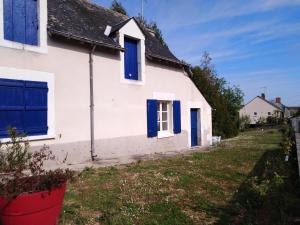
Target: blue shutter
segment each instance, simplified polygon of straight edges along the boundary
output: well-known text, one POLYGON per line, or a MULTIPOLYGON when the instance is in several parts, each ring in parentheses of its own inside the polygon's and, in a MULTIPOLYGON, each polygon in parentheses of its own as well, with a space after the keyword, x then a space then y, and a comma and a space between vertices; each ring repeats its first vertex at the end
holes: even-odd
POLYGON ((4 13, 4 39, 9 40, 13 40, 13 9, 12 0, 5 0, 3 1, 4 13))
POLYGON ((38 45, 38 23, 39 25, 38 16, 38 5, 37 0, 4 0, 4 39, 25 44, 34 45, 38 45))
POLYGON ((48 124, 47 119, 47 112, 48 100, 47 102, 48 88, 47 83, 43 82, 39 82, 25 81, 25 106, 24 125, 25 133, 30 136, 31 135, 42 135, 47 134, 48 129, 47 124, 48 124))
POLYGON ((33 45, 38 45, 38 23, 37 4, 37 0, 26 0, 26 44, 33 45))
POLYGON ((25 108, 24 105, 24 81, 20 81, 7 79, 0 79, 0 138, 8 137, 7 129, 10 127, 15 127, 20 133, 24 133, 23 120, 23 116, 25 108))
POLYGON ((156 137, 158 132, 157 121, 158 123, 157 116, 157 100, 147 100, 147 127, 148 133, 147 131, 148 137, 156 137))
POLYGON ((181 108, 180 101, 174 101, 173 104, 173 128, 174 134, 182 133, 181 132, 181 108))
POLYGON ((124 58, 125 64, 125 78, 128 79, 134 80, 138 80, 138 43, 136 40, 130 39, 125 37, 124 40, 125 54, 124 58))
POLYGON ((48 104, 48 88, 46 82, 39 82, 16 80, 4 79, 0 79, 0 138, 8 137, 7 129, 10 127, 15 127, 19 132, 24 133, 29 136, 34 135, 43 135, 47 134, 48 130, 47 124, 48 124, 47 118, 48 104))
POLYGON ((26 7, 25 0, 14 0, 12 1, 13 9, 13 41, 25 44, 26 42, 26 7))

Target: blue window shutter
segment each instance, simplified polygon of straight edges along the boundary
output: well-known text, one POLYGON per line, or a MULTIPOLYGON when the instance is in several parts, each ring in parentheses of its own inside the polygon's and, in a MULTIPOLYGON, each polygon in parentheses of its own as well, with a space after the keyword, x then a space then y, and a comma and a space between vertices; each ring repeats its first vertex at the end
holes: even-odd
POLYGON ((181 106, 180 101, 173 101, 173 128, 174 134, 182 133, 181 132, 181 106))
POLYGON ((24 99, 23 95, 24 91, 24 81, 20 81, 7 79, 0 79, 0 138, 8 137, 7 129, 10 127, 15 127, 20 133, 24 133, 23 120, 23 114, 25 109, 24 104, 24 99))
POLYGON ((157 121, 157 100, 154 100, 150 99, 152 100, 147 100, 147 128, 148 132, 147 133, 148 137, 156 137, 158 132, 157 121))
POLYGON ((47 123, 48 125, 47 117, 48 107, 48 87, 46 82, 38 82, 17 80, 5 79, 0 79, 0 137, 8 137, 7 128, 10 127, 16 127, 19 132, 24 133, 29 136, 34 135, 43 135, 47 134, 48 130, 47 123))
POLYGON ((38 21, 37 0, 26 0, 26 44, 33 45, 38 45, 38 25, 39 25, 38 21))
POLYGON ((9 40, 13 40, 13 9, 12 0, 5 0, 3 1, 4 13, 4 39, 9 40))
POLYGON ((124 64, 125 70, 125 78, 128 79, 134 80, 138 80, 138 43, 136 40, 130 39, 125 37, 124 40, 125 54, 124 58, 125 66, 124 64))
POLYGON ((46 82, 39 82, 25 81, 25 106, 24 125, 24 129, 26 134, 30 136, 31 135, 43 135, 47 134, 48 128, 47 114, 48 108, 47 109, 48 103, 48 87, 46 82))
POLYGON ((26 42, 26 6, 25 1, 27 0, 14 0, 12 1, 13 11, 13 41, 25 44, 26 42))

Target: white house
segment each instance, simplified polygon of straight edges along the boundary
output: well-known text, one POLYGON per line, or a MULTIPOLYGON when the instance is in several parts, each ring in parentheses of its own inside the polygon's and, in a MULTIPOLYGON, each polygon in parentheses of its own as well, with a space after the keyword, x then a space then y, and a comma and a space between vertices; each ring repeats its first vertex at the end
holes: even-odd
POLYGON ((262 96, 258 96, 253 99, 245 105, 244 104, 243 108, 239 111, 240 117, 245 116, 249 116, 250 118, 251 124, 256 124, 258 121, 263 120, 271 116, 279 118, 283 118, 283 113, 284 109, 283 109, 278 105, 282 105, 281 104, 280 98, 276 98, 276 101, 274 102, 266 100, 265 96, 263 93, 262 96))
POLYGON ((68 163, 79 163, 96 157, 103 158, 126 155, 145 154, 174 150, 186 149, 192 146, 211 146, 212 133, 211 108, 186 73, 188 66, 176 58, 167 47, 160 43, 153 33, 140 24, 136 20, 84 0, 0 0, 0 133, 1 141, 7 141, 7 127, 12 126, 27 134, 32 146, 37 147, 47 143, 56 155, 63 157, 68 154, 68 163))

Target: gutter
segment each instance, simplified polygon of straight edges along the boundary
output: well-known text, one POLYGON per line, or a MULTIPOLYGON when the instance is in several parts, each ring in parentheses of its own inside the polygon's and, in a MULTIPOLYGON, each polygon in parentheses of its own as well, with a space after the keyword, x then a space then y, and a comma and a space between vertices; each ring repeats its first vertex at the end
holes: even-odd
POLYGON ((96 47, 96 45, 93 45, 93 46, 89 53, 89 68, 90 72, 89 76, 90 84, 90 126, 91 144, 91 148, 90 150, 91 154, 91 158, 93 162, 97 156, 95 153, 94 127, 94 84, 93 77, 94 79, 93 62, 93 55, 95 51, 96 47))
POLYGON ((67 38, 67 39, 71 39, 94 45, 108 48, 121 51, 125 51, 125 49, 118 45, 109 44, 98 41, 93 40, 83 37, 75 35, 65 32, 60 31, 50 28, 48 28, 48 33, 50 36, 54 34, 55 35, 56 35, 67 38))
POLYGON ((146 53, 146 57, 151 60, 156 59, 164 61, 171 63, 173 63, 177 65, 185 67, 189 66, 189 65, 183 62, 178 60, 179 61, 171 59, 161 56, 156 55, 151 53, 146 53))

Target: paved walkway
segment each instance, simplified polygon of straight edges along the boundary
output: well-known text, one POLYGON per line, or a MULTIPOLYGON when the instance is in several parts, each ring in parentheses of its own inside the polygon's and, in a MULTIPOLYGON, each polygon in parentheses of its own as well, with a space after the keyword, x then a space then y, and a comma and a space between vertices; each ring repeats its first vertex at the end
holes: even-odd
POLYGON ((299 172, 299 177, 300 175, 300 133, 296 133, 296 137, 297 151, 298 164, 299 172))
MULTIPOLYGON (((187 155, 198 151, 207 152, 211 149, 209 148, 199 147, 195 147, 195 148, 180 150, 182 151, 171 151, 160 153, 149 154, 139 155, 123 156, 111 158, 106 158, 102 159, 101 156, 93 162, 91 161, 84 162, 84 163, 68 165, 61 165, 58 167, 63 168, 68 168, 76 171, 80 171, 87 167, 92 167, 96 168, 105 167, 116 166, 120 166, 147 160, 155 160, 173 157, 179 155, 187 155)), ((49 169, 54 169, 57 167, 55 166, 53 167, 49 167, 49 169)))

